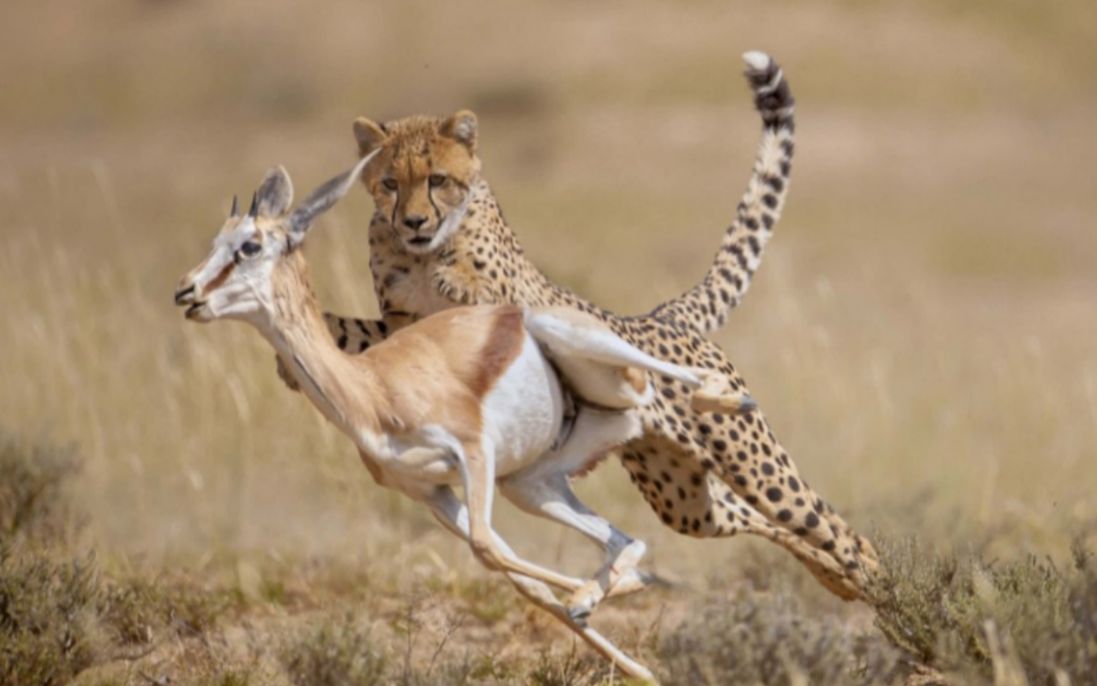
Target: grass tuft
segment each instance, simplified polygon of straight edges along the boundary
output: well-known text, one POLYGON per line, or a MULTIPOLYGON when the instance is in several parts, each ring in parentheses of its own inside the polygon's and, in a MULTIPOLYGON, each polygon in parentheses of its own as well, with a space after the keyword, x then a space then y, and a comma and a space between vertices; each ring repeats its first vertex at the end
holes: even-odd
POLYGON ((747 589, 730 596, 707 596, 697 606, 689 619, 662 639, 658 648, 669 683, 712 684, 741 683, 790 684, 818 683, 867 684, 894 683, 902 673, 901 655, 876 634, 852 629, 833 616, 820 617, 804 608, 797 597, 784 593, 770 593, 747 589))
POLYGON ((914 538, 883 546, 883 571, 872 591, 877 614, 876 625, 895 644, 920 663, 971 682, 1053 684, 1068 678, 1072 684, 1097 684, 1097 570, 1092 553, 1076 542, 1070 563, 1058 566, 1051 559, 1029 555, 1011 562, 985 561, 978 556, 934 555, 922 549, 914 538))
POLYGON ((98 652, 98 605, 102 596, 101 582, 92 559, 88 558, 57 562, 43 555, 26 555, 16 551, 10 543, 0 544, 0 684, 37 684, 44 686, 66 683, 77 673, 94 662, 98 652))
POLYGON ((324 622, 290 638, 281 648, 280 659, 291 681, 300 686, 367 686, 383 683, 386 661, 382 652, 373 642, 370 629, 355 621, 353 616, 349 613, 338 620, 324 622))
POLYGON ((589 651, 577 652, 573 645, 572 650, 563 655, 554 654, 542 650, 537 661, 527 674, 526 682, 534 686, 597 686, 622 682, 610 678, 610 669, 603 660, 589 651))
POLYGON ((124 644, 149 644, 159 637, 185 637, 202 635, 215 627, 219 618, 237 607, 238 599, 233 592, 222 590, 209 590, 181 580, 157 580, 136 577, 111 582, 106 586, 99 609, 104 620, 111 629, 117 642, 124 644))
POLYGON ((0 539, 20 538, 41 541, 67 541, 76 530, 77 521, 65 492, 66 486, 79 470, 79 464, 73 449, 26 442, 0 427, 0 539))

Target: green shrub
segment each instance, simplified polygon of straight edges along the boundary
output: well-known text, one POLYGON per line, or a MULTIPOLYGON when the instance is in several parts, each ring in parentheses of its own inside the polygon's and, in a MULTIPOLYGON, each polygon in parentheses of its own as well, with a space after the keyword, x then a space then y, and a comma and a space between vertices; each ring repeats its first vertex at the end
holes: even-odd
POLYGON ((56 562, 43 555, 17 555, 10 544, 0 544, 0 683, 4 686, 29 685, 49 686, 68 682, 78 672, 93 663, 96 657, 99 633, 97 608, 102 596, 102 587, 91 558, 56 562))
POLYGON ((348 614, 340 620, 324 622, 292 638, 282 646, 279 657, 291 681, 299 686, 369 686, 383 683, 385 663, 383 653, 371 642, 371 631, 355 622, 352 615, 348 614))
POLYGON ((39 541, 66 541, 78 526, 75 516, 64 491, 67 484, 80 469, 74 450, 42 444, 32 444, 19 439, 0 427, 0 539, 10 539, 14 537, 39 541))
POLYGON ((1050 560, 1030 555, 1011 562, 987 562, 975 556, 933 555, 921 550, 914 539, 882 546, 882 572, 872 591, 877 615, 876 624, 887 637, 916 660, 967 682, 1024 682, 1035 685, 1062 683, 1067 676, 1072 684, 1097 684, 1097 566, 1081 544, 1076 545, 1070 563, 1060 566, 1050 560))
POLYGON ((124 644, 147 644, 163 633, 179 637, 199 635, 211 629, 219 618, 232 609, 236 601, 235 597, 227 591, 208 590, 183 581, 154 581, 139 576, 123 580, 113 580, 106 584, 99 607, 102 620, 111 630, 115 641, 124 644))
MULTIPOLYGON (((572 650, 564 654, 555 654, 542 650, 537 661, 529 671, 524 681, 532 686, 599 686, 622 682, 609 680, 610 668, 603 659, 589 650, 583 649, 580 655, 572 644, 572 650)), ((616 676, 621 677, 619 671, 616 676)))
POLYGON ((900 656, 879 634, 854 631, 832 616, 812 616, 796 597, 785 593, 761 592, 751 589, 729 596, 708 596, 695 606, 689 619, 662 639, 658 648, 665 670, 664 682, 679 684, 880 684, 897 683, 902 675, 900 656))

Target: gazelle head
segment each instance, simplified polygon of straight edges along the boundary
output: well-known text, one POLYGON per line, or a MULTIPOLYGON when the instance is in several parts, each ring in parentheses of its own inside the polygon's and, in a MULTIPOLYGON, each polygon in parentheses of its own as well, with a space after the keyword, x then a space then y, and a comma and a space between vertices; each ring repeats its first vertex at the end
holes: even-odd
POLYGON ((214 240, 210 254, 180 280, 175 293, 175 305, 186 306, 185 316, 191 320, 206 322, 221 318, 252 320, 271 310, 274 303, 273 279, 279 264, 302 244, 313 221, 345 195, 374 155, 366 155, 350 170, 327 181, 311 193, 302 203, 292 210, 293 186, 288 173, 280 166, 269 171, 254 195, 248 213, 240 214, 235 197, 230 214, 214 240))

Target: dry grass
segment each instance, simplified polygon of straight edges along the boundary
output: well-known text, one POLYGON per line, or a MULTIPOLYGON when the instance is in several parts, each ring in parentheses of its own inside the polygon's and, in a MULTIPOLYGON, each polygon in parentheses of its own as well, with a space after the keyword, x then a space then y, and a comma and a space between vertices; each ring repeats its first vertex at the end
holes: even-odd
MULTIPOLYGON (((135 1, 86 4, 16 0, 0 9, 0 181, 4 247, 0 254, 0 424, 46 442, 3 438, 0 453, 33 457, 0 464, 0 523, 53 541, 41 577, 42 608, 81 584, 68 571, 93 548, 95 584, 127 590, 112 601, 126 619, 117 623, 97 600, 91 653, 72 643, 70 672, 144 636, 157 650, 143 661, 91 669, 90 683, 148 683, 140 673, 173 675, 175 683, 287 683, 286 670, 268 647, 316 622, 338 628, 347 607, 374 623, 388 680, 425 670, 449 620, 427 621, 409 663, 390 619, 418 596, 440 604, 427 612, 467 618, 436 662, 432 678, 461 683, 592 683, 609 675, 492 581, 425 513, 372 485, 347 444, 276 380, 270 351, 244 327, 186 325, 169 301, 175 279, 199 258, 234 193, 247 193, 267 166, 283 162, 303 188, 342 168, 354 154, 348 124, 359 113, 380 117, 472 107, 481 114, 485 169, 530 255, 555 278, 618 312, 641 311, 691 284, 707 262, 745 180, 757 128, 737 73, 739 52, 762 47, 781 58, 799 100, 798 156, 789 206, 752 291, 718 339, 743 371, 776 431, 808 478, 858 526, 897 541, 914 534, 933 555, 911 572, 893 621, 943 627, 910 598, 960 598, 976 585, 1069 595, 1091 572, 1072 572, 1071 542, 1093 551, 1097 518, 1097 318, 1093 116, 1097 102, 1092 2, 1064 0, 1052 11, 1031 2, 799 3, 594 6, 584 3, 426 5, 418 2, 296 4, 135 1), (73 483, 58 485, 73 453, 39 445, 73 445, 83 462, 73 483), (929 562, 958 552, 955 581, 945 584, 929 562)), ((691 541, 664 530, 615 464, 608 464, 579 487, 592 505, 647 540, 654 569, 684 586, 614 606, 604 619, 607 632, 678 681, 693 677, 666 646, 699 644, 699 673, 717 681, 738 647, 701 640, 706 626, 686 616, 695 595, 709 600, 710 621, 750 637, 741 650, 773 657, 773 635, 794 637, 782 657, 744 663, 742 679, 792 682, 856 667, 871 682, 859 646, 882 639, 865 608, 839 606, 811 584, 791 559, 755 541, 691 541)), ((323 301, 340 312, 374 313, 363 232, 371 203, 359 193, 337 208, 308 246, 323 301)), ((1031 607, 1005 611, 972 610, 961 625, 988 660, 952 650, 964 679, 1046 678, 1046 663, 1071 670, 1067 655, 1027 656, 1028 628, 1059 626, 1031 607), (994 619, 997 649, 979 622, 994 619)), ((497 518, 519 549, 571 572, 590 572, 597 559, 580 539, 503 508, 497 518)), ((42 564, 23 534, 5 574, 42 564)), ((913 652, 940 649, 936 633, 913 652)), ((359 640, 332 628, 331 641, 359 640)))
POLYGON ((934 555, 910 541, 897 545, 890 542, 885 554, 886 568, 875 589, 876 625, 890 641, 917 662, 951 674, 962 683, 1051 684, 1073 679, 1073 683, 1094 683, 1093 665, 1097 664, 1097 566, 1083 544, 1078 542, 1070 559, 1062 564, 1031 554, 1017 561, 999 562, 980 556, 934 555))

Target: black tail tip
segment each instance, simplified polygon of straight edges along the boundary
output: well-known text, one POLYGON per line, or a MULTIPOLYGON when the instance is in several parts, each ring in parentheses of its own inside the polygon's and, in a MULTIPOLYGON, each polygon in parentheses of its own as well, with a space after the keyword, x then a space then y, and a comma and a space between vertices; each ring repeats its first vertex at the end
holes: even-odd
POLYGON ((743 59, 747 66, 744 73, 754 93, 755 105, 767 126, 791 124, 794 102, 795 102, 781 68, 768 54, 758 51, 751 51, 743 54, 743 59))

